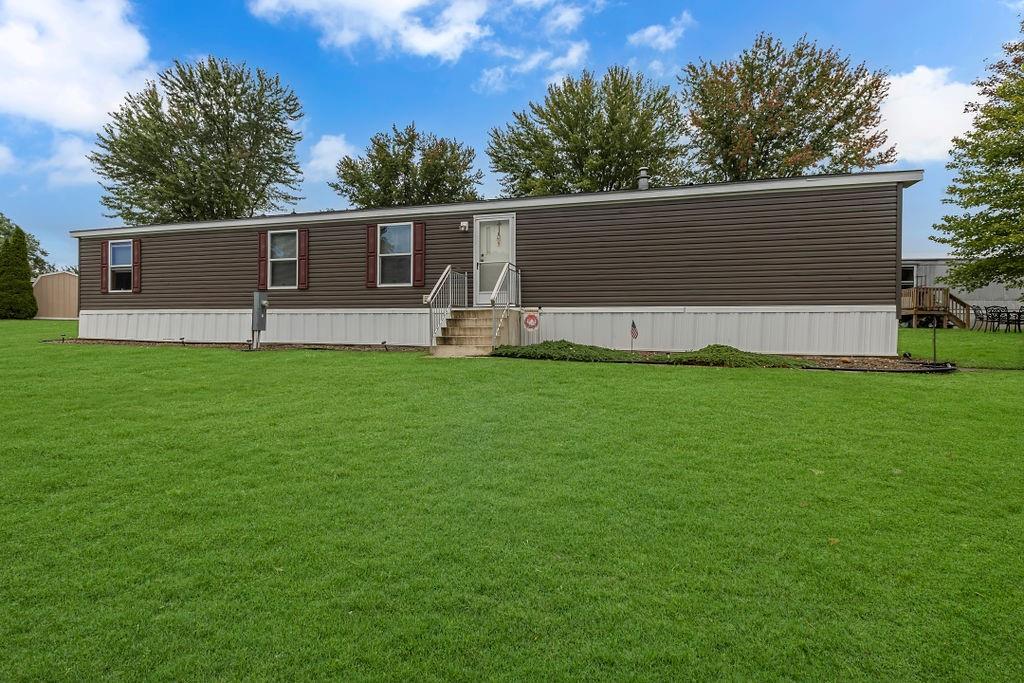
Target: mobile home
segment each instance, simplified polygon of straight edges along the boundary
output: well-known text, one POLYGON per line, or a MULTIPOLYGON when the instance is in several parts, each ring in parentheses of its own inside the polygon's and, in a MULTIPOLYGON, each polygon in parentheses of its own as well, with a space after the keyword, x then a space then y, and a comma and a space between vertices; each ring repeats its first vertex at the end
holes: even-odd
POLYGON ((895 355, 900 285, 901 194, 922 177, 922 171, 892 171, 469 202, 456 204, 287 214, 238 219, 72 231, 79 244, 81 337, 97 339, 241 342, 251 338, 253 291, 265 291, 268 304, 265 343, 459 345, 457 318, 469 318, 473 346, 487 346, 496 340, 535 341, 562 339, 617 348, 687 350, 718 342, 753 351, 794 354, 895 355))

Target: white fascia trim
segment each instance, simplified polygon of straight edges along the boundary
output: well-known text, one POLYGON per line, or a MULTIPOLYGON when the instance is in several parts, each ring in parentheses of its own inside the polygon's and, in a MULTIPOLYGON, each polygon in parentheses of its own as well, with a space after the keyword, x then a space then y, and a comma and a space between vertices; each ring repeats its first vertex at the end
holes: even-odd
MULTIPOLYGON (((606 307, 541 307, 537 309, 544 313, 750 313, 827 312, 882 312, 895 314, 897 306, 893 305, 790 305, 768 306, 666 306, 630 307, 626 306, 606 307)), ((524 306, 525 310, 532 307, 524 306)))
POLYGON ((91 237, 134 236, 145 234, 269 227, 286 227, 292 225, 313 225, 326 222, 347 221, 368 223, 452 214, 489 214, 550 207, 589 206, 622 203, 645 203, 690 198, 727 195, 748 195, 784 191, 806 191, 824 188, 840 188, 900 184, 909 186, 923 179, 923 170, 907 170, 828 176, 805 176, 792 178, 685 186, 659 189, 615 191, 470 202, 452 204, 341 211, 312 214, 291 214, 243 219, 111 228, 71 230, 69 234, 74 238, 91 237))

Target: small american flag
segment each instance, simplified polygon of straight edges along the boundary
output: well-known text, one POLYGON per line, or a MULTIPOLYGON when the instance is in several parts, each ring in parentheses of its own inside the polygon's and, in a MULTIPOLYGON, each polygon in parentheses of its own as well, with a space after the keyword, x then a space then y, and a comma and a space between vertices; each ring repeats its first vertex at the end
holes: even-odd
POLYGON ((631 325, 630 334, 632 339, 634 340, 638 339, 638 329, 635 323, 635 321, 631 321, 631 325))

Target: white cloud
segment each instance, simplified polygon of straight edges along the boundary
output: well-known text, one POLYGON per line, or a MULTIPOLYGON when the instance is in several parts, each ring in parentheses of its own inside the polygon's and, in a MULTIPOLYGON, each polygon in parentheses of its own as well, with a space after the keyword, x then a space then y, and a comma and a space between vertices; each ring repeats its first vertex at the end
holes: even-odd
POLYGON ((518 54, 517 61, 509 65, 501 65, 483 69, 477 81, 472 88, 476 91, 483 93, 499 93, 507 91, 512 84, 512 78, 516 75, 526 74, 534 71, 550 62, 552 57, 550 52, 546 50, 537 50, 527 55, 518 54))
POLYGON ((396 48, 417 56, 433 56, 445 61, 457 61, 465 50, 490 33, 490 29, 480 23, 487 8, 487 0, 444 0, 439 10, 434 7, 440 3, 431 0, 250 0, 249 9, 256 16, 274 22, 292 14, 308 20, 320 30, 322 43, 327 47, 350 48, 364 40, 369 40, 386 49, 396 48))
POLYGON ((500 93, 506 91, 508 87, 507 73, 505 67, 500 66, 483 69, 479 78, 473 87, 475 91, 483 93, 500 93))
POLYGON ((556 72, 571 70, 577 68, 585 61, 589 48, 589 43, 586 41, 578 41, 570 44, 564 54, 551 60, 548 64, 549 69, 556 72))
POLYGON ((572 5, 557 5, 548 12, 543 21, 545 31, 549 33, 570 33, 576 30, 582 22, 584 14, 582 8, 572 5))
POLYGON ((344 134, 337 135, 323 135, 312 147, 310 159, 305 168, 306 179, 321 181, 334 178, 338 161, 345 156, 354 156, 358 154, 358 150, 348 142, 344 134))
POLYGON ((682 37, 686 29, 695 23, 689 11, 684 11, 681 15, 671 20, 668 26, 660 24, 650 25, 628 36, 627 40, 630 45, 641 47, 648 47, 660 51, 668 51, 673 49, 682 37))
POLYGON ((138 89, 154 72, 148 58, 149 47, 145 38, 132 22, 126 0, 0 0, 0 113, 40 121, 63 130, 95 131, 106 119, 108 112, 115 109, 128 91, 138 89))
POLYGON ((950 80, 950 68, 935 68, 919 65, 911 72, 891 76, 889 96, 882 105, 883 125, 887 128, 890 140, 896 144, 900 159, 919 162, 942 160, 947 157, 952 138, 971 128, 972 116, 963 112, 965 103, 977 97, 976 89, 971 84, 950 80))
POLYGON ((519 73, 527 73, 536 69, 551 58, 551 53, 546 50, 538 50, 523 58, 512 66, 512 71, 519 73))
POLYGON ((81 138, 76 136, 64 136, 57 139, 54 144, 54 150, 51 157, 33 164, 33 170, 47 173, 47 182, 53 186, 66 186, 92 183, 97 179, 86 156, 91 150, 91 145, 81 138))
POLYGON ((15 157, 10 148, 4 145, 0 144, 0 173, 8 172, 14 168, 16 163, 15 157))

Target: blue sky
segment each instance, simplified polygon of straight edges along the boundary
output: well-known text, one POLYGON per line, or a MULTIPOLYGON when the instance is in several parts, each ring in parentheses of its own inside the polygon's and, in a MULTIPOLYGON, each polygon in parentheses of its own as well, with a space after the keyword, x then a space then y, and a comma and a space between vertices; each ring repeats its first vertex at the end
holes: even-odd
POLYGON ((324 183, 340 153, 361 150, 372 134, 395 123, 415 121, 420 128, 460 139, 478 149, 478 165, 486 172, 485 195, 497 195, 498 184, 486 165, 487 131, 542 94, 551 79, 617 63, 633 65, 657 80, 674 85, 678 66, 700 58, 719 60, 737 54, 762 30, 791 41, 803 34, 892 73, 892 95, 886 107, 887 127, 902 156, 896 168, 924 168, 926 180, 906 193, 904 251, 908 254, 942 253, 927 237, 943 210, 940 200, 950 175, 943 169, 949 138, 970 124, 960 111, 987 59, 997 58, 1002 43, 1016 37, 1024 2, 992 0, 953 2, 765 2, 566 0, 157 0, 0 0, 0 211, 40 238, 58 264, 74 264, 77 256, 68 229, 118 224, 103 215, 98 184, 84 159, 99 128, 127 90, 134 90, 175 58, 191 59, 211 53, 279 73, 301 98, 306 114, 299 154, 307 175, 299 211, 345 207, 324 183))

